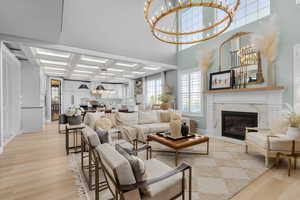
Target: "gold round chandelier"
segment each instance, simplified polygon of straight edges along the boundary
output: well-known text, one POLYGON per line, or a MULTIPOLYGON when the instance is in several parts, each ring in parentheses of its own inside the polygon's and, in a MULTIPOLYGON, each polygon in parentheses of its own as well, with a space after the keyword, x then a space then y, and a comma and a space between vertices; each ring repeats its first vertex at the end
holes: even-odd
POLYGON ((146 0, 144 11, 144 16, 151 29, 151 31, 154 37, 163 42, 174 44, 191 44, 200 42, 208 40, 213 38, 219 35, 228 29, 231 24, 233 20, 233 16, 240 4, 240 0, 233 1, 233 3, 229 3, 230 0, 146 0), (215 9, 222 12, 223 17, 214 23, 199 27, 195 27, 191 30, 181 30, 178 23, 179 19, 179 15, 187 9, 196 7, 209 8, 215 9))

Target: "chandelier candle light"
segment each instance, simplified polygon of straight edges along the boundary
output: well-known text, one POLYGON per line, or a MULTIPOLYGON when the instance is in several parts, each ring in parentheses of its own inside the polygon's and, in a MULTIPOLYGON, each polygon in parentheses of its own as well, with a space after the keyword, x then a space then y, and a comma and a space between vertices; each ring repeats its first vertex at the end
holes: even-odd
POLYGON ((155 38, 163 42, 174 44, 191 44, 200 42, 208 40, 213 38, 219 35, 229 28, 233 20, 233 16, 240 4, 240 0, 236 0, 233 4, 229 4, 228 0, 147 0, 145 4, 144 11, 144 16, 146 20, 150 27, 151 31, 155 38), (200 26, 188 31, 184 30, 180 30, 177 23, 178 19, 179 12, 194 7, 204 7, 221 10, 225 13, 223 18, 213 23, 209 23, 206 27, 200 26), (221 27, 220 30, 216 28, 221 27))

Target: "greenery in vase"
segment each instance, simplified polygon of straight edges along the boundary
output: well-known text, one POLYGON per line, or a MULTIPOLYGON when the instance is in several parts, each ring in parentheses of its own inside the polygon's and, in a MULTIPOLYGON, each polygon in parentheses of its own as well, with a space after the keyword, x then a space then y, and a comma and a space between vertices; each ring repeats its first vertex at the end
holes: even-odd
POLYGON ((162 102, 163 103, 171 103, 174 98, 173 96, 169 94, 164 93, 162 94, 158 97, 158 100, 162 102))
POLYGON ((294 109, 288 104, 284 104, 286 105, 286 109, 283 111, 283 115, 285 119, 289 122, 289 126, 295 128, 299 128, 300 120, 300 115, 296 113, 294 109))
POLYGON ((72 107, 68 107, 65 111, 65 115, 69 117, 72 117, 81 116, 82 112, 84 112, 84 110, 80 107, 70 106, 72 107))

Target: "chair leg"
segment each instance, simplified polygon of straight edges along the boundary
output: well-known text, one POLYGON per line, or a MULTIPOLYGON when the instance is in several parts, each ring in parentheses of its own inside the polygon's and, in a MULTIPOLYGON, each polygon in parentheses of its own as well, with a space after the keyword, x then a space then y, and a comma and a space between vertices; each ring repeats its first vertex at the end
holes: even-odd
POLYGON ((185 200, 185 173, 183 170, 182 175, 182 200, 185 200))
POLYGON ((294 168, 296 171, 297 167, 297 157, 294 157, 294 168))
POLYGON ((248 145, 246 143, 245 148, 245 153, 248 153, 248 145))

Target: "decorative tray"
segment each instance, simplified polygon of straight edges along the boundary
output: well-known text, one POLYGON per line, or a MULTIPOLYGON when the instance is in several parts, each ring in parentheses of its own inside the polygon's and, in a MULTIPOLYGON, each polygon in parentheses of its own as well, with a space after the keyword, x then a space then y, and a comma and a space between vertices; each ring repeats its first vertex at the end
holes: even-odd
POLYGON ((195 137, 195 134, 190 134, 187 136, 176 137, 172 137, 170 133, 168 132, 166 133, 157 133, 156 135, 160 136, 161 137, 165 137, 163 138, 169 139, 174 141, 183 140, 181 139, 186 139, 190 138, 195 137))

